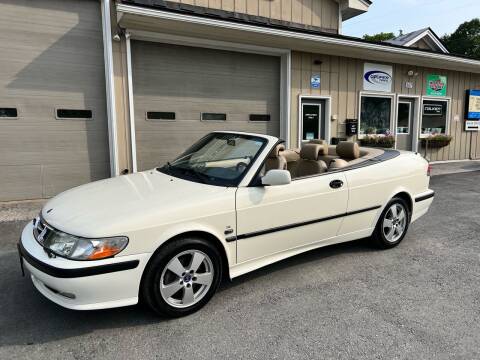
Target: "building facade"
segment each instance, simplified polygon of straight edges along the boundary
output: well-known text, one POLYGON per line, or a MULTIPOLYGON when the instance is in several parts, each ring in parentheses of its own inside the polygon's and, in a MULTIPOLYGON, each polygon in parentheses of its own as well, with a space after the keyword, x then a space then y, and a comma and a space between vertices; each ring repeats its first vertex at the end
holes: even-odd
POLYGON ((366 137, 391 136, 398 149, 417 151, 433 161, 471 159, 480 158, 480 137, 476 121, 469 115, 467 91, 480 89, 480 61, 426 49, 369 42, 341 35, 342 22, 367 11, 371 3, 366 0, 198 0, 171 1, 150 0, 0 0, 0 137, 0 201, 50 197, 71 187, 102 178, 148 169, 170 160, 207 132, 215 130, 236 130, 266 133, 284 138, 289 147, 298 147, 305 140, 321 137, 333 143, 339 139, 360 140, 366 137), (441 147, 424 145, 432 133, 451 136, 450 142, 441 147))

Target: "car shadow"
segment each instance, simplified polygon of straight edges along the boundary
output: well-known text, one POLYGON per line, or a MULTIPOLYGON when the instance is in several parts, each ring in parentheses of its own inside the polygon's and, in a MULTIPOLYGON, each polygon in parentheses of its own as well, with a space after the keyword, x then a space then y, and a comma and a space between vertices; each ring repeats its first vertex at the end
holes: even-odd
MULTIPOLYGON (((0 293, 0 346, 11 345, 28 345, 46 343, 90 333, 102 329, 109 329, 132 328, 152 324, 157 324, 176 320, 165 319, 158 316, 150 310, 141 305, 106 310, 84 311, 75 311, 63 308, 53 303, 39 294, 32 284, 28 276, 21 278, 18 260, 15 252, 9 251, 0 255, 0 288, 5 290, 0 293)), ((341 254, 361 253, 373 251, 365 240, 351 242, 330 246, 310 251, 268 266, 230 281, 223 281, 218 293, 235 293, 236 287, 255 280, 314 262, 341 254)))

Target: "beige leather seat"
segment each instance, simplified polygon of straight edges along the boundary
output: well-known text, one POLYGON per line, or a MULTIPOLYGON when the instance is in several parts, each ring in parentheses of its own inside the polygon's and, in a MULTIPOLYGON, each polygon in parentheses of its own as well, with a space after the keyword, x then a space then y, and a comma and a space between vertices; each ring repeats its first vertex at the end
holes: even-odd
POLYGON ((339 169, 344 167, 349 166, 349 162, 358 159, 360 156, 360 148, 356 142, 351 142, 343 141, 338 144, 336 148, 336 152, 339 158, 331 160, 329 166, 329 170, 339 169))
POLYGON ((287 149, 281 153, 284 158, 286 159, 287 163, 287 169, 290 173, 292 178, 295 178, 297 175, 297 169, 298 161, 300 158, 300 149, 287 149))
POLYGON ((333 154, 331 156, 330 153, 327 141, 322 139, 314 139, 307 142, 310 143, 322 145, 327 145, 326 149, 323 155, 319 156, 318 160, 321 160, 325 162, 327 166, 328 167, 331 161, 338 158, 339 157, 333 154))
POLYGON ((327 171, 327 166, 325 162, 321 160, 318 160, 319 156, 324 155, 328 148, 327 144, 322 145, 318 144, 311 143, 307 143, 302 146, 300 153, 300 158, 297 163, 296 172, 297 177, 301 177, 314 175, 322 173, 327 171))
POLYGON ((271 151, 266 160, 265 165, 265 171, 268 172, 268 171, 273 169, 278 170, 286 170, 287 168, 287 162, 284 156, 282 155, 285 149, 285 147, 283 144, 279 144, 271 151))

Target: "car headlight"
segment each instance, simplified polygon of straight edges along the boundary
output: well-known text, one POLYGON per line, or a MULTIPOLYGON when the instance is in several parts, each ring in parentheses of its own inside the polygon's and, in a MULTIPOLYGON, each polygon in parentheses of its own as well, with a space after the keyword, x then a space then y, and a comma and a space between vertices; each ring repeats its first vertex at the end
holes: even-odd
POLYGON ((45 237, 42 243, 41 243, 43 247, 60 256, 75 260, 97 260, 111 257, 121 252, 128 245, 128 238, 123 236, 93 239, 74 236, 62 232, 52 228, 45 237))

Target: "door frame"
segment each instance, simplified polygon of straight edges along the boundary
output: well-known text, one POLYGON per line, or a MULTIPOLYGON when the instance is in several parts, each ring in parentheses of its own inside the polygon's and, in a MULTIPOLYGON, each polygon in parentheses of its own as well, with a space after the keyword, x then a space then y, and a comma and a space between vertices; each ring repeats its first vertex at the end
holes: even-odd
POLYGON ((137 160, 135 130, 134 103, 133 94, 134 94, 132 74, 131 40, 137 40, 146 41, 154 43, 162 43, 201 48, 205 48, 237 52, 250 53, 262 55, 275 56, 280 58, 280 78, 279 95, 280 137, 284 139, 287 147, 290 147, 291 142, 290 135, 291 123, 290 119, 291 89, 291 50, 289 49, 267 47, 224 41, 206 39, 140 30, 126 29, 125 34, 126 44, 127 82, 130 134, 130 152, 132 159, 132 172, 137 172, 137 160))
POLYGON ((409 99, 414 100, 414 106, 412 130, 412 145, 411 143, 412 152, 418 152, 419 138, 420 119, 421 97, 420 95, 397 94, 395 104, 394 126, 395 142, 395 149, 397 149, 398 142, 397 141, 398 133, 397 135, 398 117, 398 106, 402 99, 409 99))
MULTIPOLYGON (((303 126, 303 106, 302 101, 303 99, 325 101, 325 108, 324 112, 325 116, 325 139, 330 145, 331 137, 331 96, 315 95, 304 95, 300 94, 298 98, 298 118, 297 127, 298 129, 297 144, 300 148, 303 140, 302 138, 303 126)), ((318 120, 321 121, 321 118, 318 120)))

